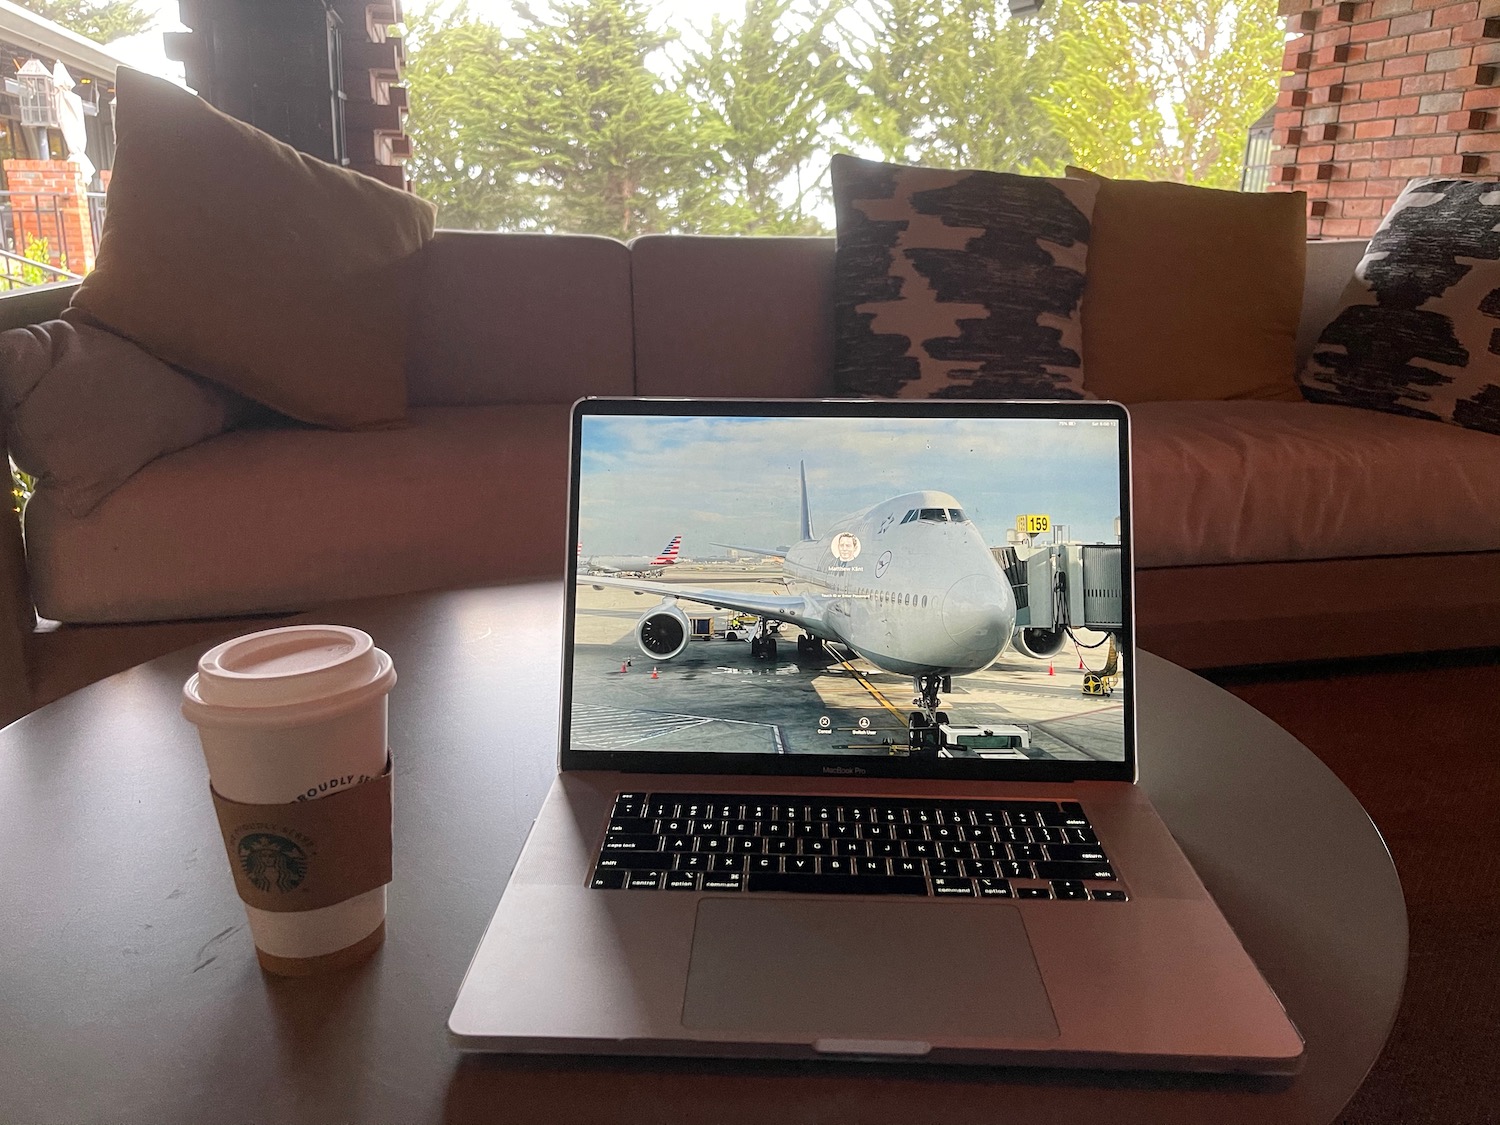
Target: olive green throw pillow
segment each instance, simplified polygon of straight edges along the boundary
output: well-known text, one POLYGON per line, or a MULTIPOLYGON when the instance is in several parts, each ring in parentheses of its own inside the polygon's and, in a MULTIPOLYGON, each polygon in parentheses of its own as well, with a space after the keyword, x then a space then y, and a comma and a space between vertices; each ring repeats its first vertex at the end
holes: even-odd
POLYGON ((406 400, 404 375, 409 261, 434 234, 433 206, 366 176, 314 159, 221 112, 169 82, 121 67, 117 79, 117 151, 107 200, 108 212, 95 269, 81 284, 72 303, 100 322, 165 360, 301 421, 348 429, 390 425, 404 418, 406 400))

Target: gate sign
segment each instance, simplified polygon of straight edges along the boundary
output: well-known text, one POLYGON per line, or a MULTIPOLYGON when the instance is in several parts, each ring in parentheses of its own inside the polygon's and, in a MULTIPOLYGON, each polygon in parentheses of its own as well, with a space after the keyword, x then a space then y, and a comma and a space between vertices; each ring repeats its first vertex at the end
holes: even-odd
POLYGON ((1030 536, 1049 533, 1051 529, 1050 517, 1046 514, 1026 514, 1018 516, 1016 522, 1017 530, 1026 535, 1030 536))

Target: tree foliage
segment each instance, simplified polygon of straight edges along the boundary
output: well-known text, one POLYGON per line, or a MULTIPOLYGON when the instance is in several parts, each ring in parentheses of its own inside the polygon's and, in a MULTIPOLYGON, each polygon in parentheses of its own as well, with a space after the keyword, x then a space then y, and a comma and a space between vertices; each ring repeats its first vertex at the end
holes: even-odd
POLYGON ((683 72, 684 86, 697 111, 697 144, 710 146, 717 158, 712 175, 684 193, 681 220, 686 228, 722 233, 816 233, 821 229, 808 206, 823 195, 821 167, 836 139, 834 123, 857 102, 837 35, 837 19, 848 7, 847 0, 797 4, 790 0, 748 0, 742 21, 714 19, 701 48, 692 51, 683 72))
POLYGON ((18 5, 77 33, 101 43, 105 43, 149 30, 155 24, 155 16, 141 7, 140 0, 14 0, 18 5))
POLYGON ((1039 18, 1013 19, 1004 0, 746 0, 741 17, 666 28, 645 0, 513 0, 514 18, 504 30, 464 4, 436 1, 408 18, 408 72, 416 189, 439 205, 442 224, 494 229, 587 231, 627 238, 641 232, 797 233, 821 231, 828 215, 826 169, 830 153, 845 150, 934 165, 1054 174, 1070 161, 1110 175, 1237 187, 1248 127, 1276 97, 1283 37, 1275 0, 1053 0, 1039 18))
POLYGON ((1276 100, 1284 35, 1275 0, 1164 0, 1158 3, 1122 3, 1117 0, 1063 0, 1054 22, 1061 65, 1044 106, 1073 161, 1106 175, 1162 179, 1229 189, 1239 187, 1248 128, 1276 100))

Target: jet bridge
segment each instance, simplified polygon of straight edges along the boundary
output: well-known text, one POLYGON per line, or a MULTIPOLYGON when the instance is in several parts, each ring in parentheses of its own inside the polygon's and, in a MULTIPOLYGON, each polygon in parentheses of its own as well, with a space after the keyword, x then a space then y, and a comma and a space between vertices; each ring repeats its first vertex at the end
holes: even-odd
POLYGON ((1063 645, 1069 628, 1110 632, 1123 628, 1123 591, 1121 545, 1062 542, 1034 544, 1018 536, 1019 541, 991 550, 1013 589, 1017 608, 1014 646, 1027 655, 1045 657, 1055 654, 1063 645))

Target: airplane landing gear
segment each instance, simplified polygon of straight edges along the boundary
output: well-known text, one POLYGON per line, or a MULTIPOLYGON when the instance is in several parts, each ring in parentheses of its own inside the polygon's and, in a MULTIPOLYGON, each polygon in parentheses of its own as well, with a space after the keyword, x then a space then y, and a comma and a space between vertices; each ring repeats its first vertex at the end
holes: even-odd
POLYGON ((753 660, 775 661, 777 654, 777 641, 776 636, 779 630, 779 622, 768 622, 763 620, 756 623, 750 639, 750 652, 753 660))
POLYGON ((939 710, 941 693, 951 691, 951 676, 931 674, 914 678, 916 694, 912 702, 922 709, 912 712, 909 718, 909 746, 912 753, 934 755, 941 749, 941 726, 949 722, 949 715, 944 711, 939 710))

